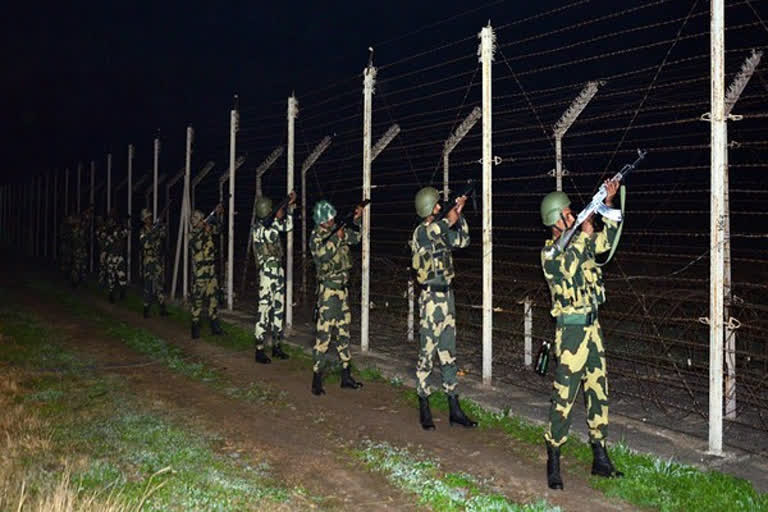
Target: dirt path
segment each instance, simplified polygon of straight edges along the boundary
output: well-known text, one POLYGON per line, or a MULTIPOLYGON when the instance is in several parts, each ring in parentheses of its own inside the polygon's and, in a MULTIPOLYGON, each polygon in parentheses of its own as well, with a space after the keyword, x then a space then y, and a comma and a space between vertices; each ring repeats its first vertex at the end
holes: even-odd
MULTIPOLYGON (((544 454, 535 462, 522 453, 530 451, 530 447, 517 443, 502 433, 448 427, 447 413, 435 412, 437 431, 425 432, 419 427, 417 409, 405 405, 391 386, 384 383, 367 383, 361 391, 341 390, 336 382, 327 384, 325 397, 314 397, 310 392, 311 372, 290 362, 276 362, 270 365, 255 365, 251 352, 237 353, 205 342, 191 341, 187 330, 175 322, 158 317, 147 319, 118 305, 112 305, 89 294, 82 295, 94 309, 129 324, 140 326, 217 368, 238 387, 246 388, 252 383, 283 393, 281 403, 252 403, 234 399, 158 365, 116 370, 141 392, 224 436, 229 448, 274 460, 273 466, 290 484, 301 485, 318 495, 335 497, 331 501, 344 509, 399 510, 416 510, 415 499, 393 488, 382 476, 365 470, 348 452, 366 439, 420 448, 439 459, 447 471, 465 472, 490 479, 494 488, 516 502, 528 502, 543 498, 565 510, 635 510, 630 504, 607 498, 587 484, 581 467, 571 472, 566 462, 564 471, 567 493, 549 491, 546 485, 544 454)), ((79 350, 101 362, 141 361, 142 357, 85 322, 76 322, 58 305, 29 288, 20 288, 17 281, 13 294, 19 303, 35 310, 55 326, 66 330, 79 350)))

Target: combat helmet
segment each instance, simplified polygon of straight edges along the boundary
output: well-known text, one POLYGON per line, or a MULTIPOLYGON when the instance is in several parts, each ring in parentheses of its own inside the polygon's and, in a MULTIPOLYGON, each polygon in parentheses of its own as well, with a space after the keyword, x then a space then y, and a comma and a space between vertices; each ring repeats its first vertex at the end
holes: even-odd
POLYGON ((192 213, 191 218, 191 222, 192 226, 195 226, 201 222, 204 218, 204 214, 199 210, 196 210, 192 213))
POLYGON ((418 191, 415 197, 415 207, 418 217, 425 218, 432 214, 435 206, 439 200, 439 193, 434 187, 424 187, 418 191))
POLYGON ((272 201, 267 197, 258 197, 255 208, 256 214, 258 218, 263 219, 270 215, 272 208, 272 201))
POLYGON ((141 211, 141 219, 142 221, 146 221, 147 219, 152 217, 152 215, 151 211, 147 208, 143 208, 141 211))
POLYGON ((330 220, 335 217, 337 213, 336 210, 331 203, 325 200, 321 200, 314 205, 313 213, 313 217, 315 224, 319 225, 329 221, 330 220))
POLYGON ((569 206, 571 202, 567 195, 561 191, 553 191, 545 196, 541 202, 540 211, 542 219, 542 223, 546 226, 554 226, 560 218, 563 209, 569 206))

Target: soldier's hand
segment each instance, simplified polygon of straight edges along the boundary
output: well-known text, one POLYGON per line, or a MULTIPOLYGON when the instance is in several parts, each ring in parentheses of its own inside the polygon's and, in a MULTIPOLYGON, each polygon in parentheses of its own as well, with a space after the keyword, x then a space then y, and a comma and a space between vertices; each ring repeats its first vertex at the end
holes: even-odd
POLYGON ((216 207, 215 210, 218 215, 219 215, 223 214, 224 210, 223 206, 220 202, 216 207))
POLYGON ((582 232, 588 235, 592 235, 594 232, 594 226, 592 220, 594 216, 594 214, 592 214, 582 223, 581 228, 582 232))
POLYGON ((358 205, 355 209, 354 216, 354 220, 358 220, 362 216, 364 208, 362 206, 358 205))
POLYGON ((606 197, 604 201, 605 205, 610 207, 613 203, 613 200, 618 190, 620 185, 618 180, 610 179, 612 180, 606 180, 604 183, 606 191, 606 197))
POLYGON ((345 232, 344 228, 339 228, 341 229, 338 229, 337 233, 339 240, 343 240, 345 236, 345 232))
POLYGON ((457 208, 453 208, 445 214, 445 218, 448 222, 450 227, 452 227, 457 221, 458 223, 459 216, 459 212, 457 212, 457 208))
POLYGON ((289 195, 289 206, 293 206, 296 202, 296 198, 297 198, 295 191, 291 191, 289 195))
POLYGON ((276 219, 281 220, 284 216, 284 210, 285 209, 281 208, 276 212, 275 217, 276 219))
POLYGON ((456 212, 460 215, 465 205, 467 200, 467 196, 462 196, 456 199, 456 205, 454 208, 456 212))

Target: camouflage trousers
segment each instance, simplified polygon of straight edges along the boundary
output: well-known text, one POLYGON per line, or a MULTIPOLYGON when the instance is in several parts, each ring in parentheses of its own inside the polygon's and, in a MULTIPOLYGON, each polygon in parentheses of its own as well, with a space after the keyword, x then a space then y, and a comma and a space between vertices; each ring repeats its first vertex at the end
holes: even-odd
POLYGON ((164 304, 164 269, 157 262, 150 264, 145 264, 142 269, 143 283, 143 300, 144 306, 150 306, 155 299, 160 305, 164 304))
POLYGON ((73 283, 78 283, 83 281, 85 277, 87 265, 87 256, 84 250, 82 251, 76 251, 73 255, 70 270, 70 278, 73 283))
POLYGON ((98 282, 102 285, 106 284, 106 261, 107 253, 102 250, 99 254, 99 265, 98 282))
POLYGON ((214 265, 210 264, 197 269, 194 279, 194 283, 192 293, 192 300, 191 313, 193 322, 199 322, 200 317, 203 307, 206 306, 209 319, 213 320, 217 319, 218 295, 218 284, 214 265))
POLYGON ((254 331, 256 343, 256 349, 263 351, 266 333, 270 331, 273 345, 280 343, 283 337, 283 331, 285 311, 285 284, 283 267, 277 259, 270 259, 261 266, 260 271, 258 311, 254 331))
POLYGON ((349 350, 350 336, 351 313, 348 304, 348 291, 346 287, 341 288, 329 287, 324 282, 319 285, 317 301, 318 317, 316 325, 316 341, 313 348, 314 372, 321 372, 325 365, 325 360, 331 341, 335 336, 337 352, 344 368, 348 368, 351 358, 349 350))
POLYGON ((605 355, 603 344, 603 335, 599 322, 595 321, 592 325, 582 326, 578 325, 557 327, 555 338, 555 352, 558 362, 555 372, 554 386, 549 417, 549 427, 545 435, 546 442, 554 446, 559 446, 566 442, 571 422, 572 408, 580 387, 583 385, 590 441, 604 443, 608 422, 608 390, 605 355))
POLYGON ((457 378, 457 370, 455 362, 456 338, 455 304, 453 291, 441 292, 422 290, 419 298, 420 320, 420 348, 416 372, 418 383, 417 392, 420 397, 429 397, 431 391, 428 381, 433 369, 433 359, 436 351, 441 367, 443 390, 450 396, 456 394, 457 378))
POLYGON ((116 285, 124 288, 127 284, 127 278, 125 258, 120 254, 107 254, 105 260, 105 266, 108 291, 113 291, 116 285))

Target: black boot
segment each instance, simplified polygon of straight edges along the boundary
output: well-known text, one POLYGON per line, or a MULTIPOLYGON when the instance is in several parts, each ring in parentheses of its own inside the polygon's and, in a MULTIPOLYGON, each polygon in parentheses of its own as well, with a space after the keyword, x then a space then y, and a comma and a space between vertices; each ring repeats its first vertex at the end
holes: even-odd
POLYGON ((322 378, 322 374, 320 373, 313 372, 312 389, 312 394, 317 396, 325 394, 325 390, 323 389, 322 378))
POLYGON ((263 364, 269 364, 271 363, 271 359, 267 356, 263 349, 256 349, 255 356, 255 362, 263 364))
POLYGON ((563 490, 563 483, 560 474, 560 451, 559 447, 555 447, 546 442, 547 448, 547 475, 548 487, 551 489, 556 489, 563 490))
POLYGON ((150 305, 144 305, 143 310, 143 314, 144 318, 149 318, 150 316, 150 305))
POLYGON ((191 335, 192 339, 198 339, 200 336, 200 326, 199 322, 197 322, 193 321, 191 325, 191 335))
POLYGON ((435 426, 433 422, 429 402, 429 398, 425 397, 419 396, 420 423, 424 430, 435 430, 435 426))
POLYGON ((116 302, 115 292, 113 288, 112 290, 109 291, 109 302, 113 304, 116 302))
POLYGON ((278 359, 284 360, 289 358, 288 354, 285 353, 282 349, 281 344, 278 343, 273 345, 272 350, 272 357, 278 359))
POLYGON ((214 319, 210 320, 210 325, 212 333, 212 334, 216 335, 220 335, 224 334, 224 332, 221 327, 219 323, 218 319, 214 319))
POLYGON ((341 388, 345 388, 356 389, 363 387, 363 383, 355 381, 352 377, 350 369, 351 368, 347 367, 342 369, 341 380, 341 388))
POLYGON ((623 473, 615 469, 603 444, 599 442, 591 444, 593 455, 592 475, 611 478, 618 477, 624 477, 623 473))
POLYGON ((449 423, 452 427, 455 424, 461 425, 468 428, 472 428, 477 427, 478 423, 467 417, 460 407, 458 395, 451 395, 448 397, 449 405, 449 423))
POLYGON ((120 286, 120 290, 119 294, 120 300, 124 300, 126 297, 126 286, 120 286))
POLYGON ((169 312, 167 311, 165 303, 161 303, 160 306, 160 315, 163 316, 169 316, 169 312))

